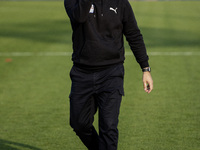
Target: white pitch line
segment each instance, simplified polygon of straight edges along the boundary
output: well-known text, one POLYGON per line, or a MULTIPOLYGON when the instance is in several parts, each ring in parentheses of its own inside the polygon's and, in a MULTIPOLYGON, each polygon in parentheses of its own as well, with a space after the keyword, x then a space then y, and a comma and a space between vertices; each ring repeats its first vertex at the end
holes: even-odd
MULTIPOLYGON (((72 52, 0 52, 0 57, 4 56, 7 57, 19 57, 36 56, 71 56, 72 54, 72 52)), ((148 55, 151 56, 200 56, 200 52, 149 52, 148 55)), ((126 52, 125 55, 127 56, 131 56, 134 54, 131 52, 126 52)))
POLYGON ((195 55, 200 56, 200 52, 149 52, 148 54, 152 56, 194 56, 195 55))
POLYGON ((70 56, 73 54, 70 52, 0 52, 0 56, 5 56, 9 57, 13 56, 14 57, 18 57, 23 56, 21 57, 26 56, 70 56))
MULTIPOLYGON (((151 56, 200 56, 200 52, 148 52, 148 55, 151 56)), ((126 52, 125 55, 128 56, 133 55, 133 53, 131 52, 126 52)))
POLYGON ((40 52, 35 55, 37 56, 71 56, 72 54, 72 52, 40 52))

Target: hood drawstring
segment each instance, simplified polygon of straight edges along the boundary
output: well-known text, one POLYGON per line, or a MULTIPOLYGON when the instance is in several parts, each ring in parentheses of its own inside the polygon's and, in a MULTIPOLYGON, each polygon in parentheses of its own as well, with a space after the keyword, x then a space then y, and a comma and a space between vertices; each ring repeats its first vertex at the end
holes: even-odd
POLYGON ((101 0, 101 16, 103 16, 103 0, 101 0))

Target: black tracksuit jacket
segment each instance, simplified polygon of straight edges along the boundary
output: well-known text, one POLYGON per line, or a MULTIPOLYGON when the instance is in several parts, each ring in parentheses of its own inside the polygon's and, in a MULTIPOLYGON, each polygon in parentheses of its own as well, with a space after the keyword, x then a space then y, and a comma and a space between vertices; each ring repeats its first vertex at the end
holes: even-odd
POLYGON ((101 68, 121 63, 123 63, 125 58, 124 53, 124 44, 123 35, 125 35, 126 39, 129 43, 130 47, 133 52, 138 63, 140 64, 141 68, 148 67, 148 58, 144 42, 136 21, 135 17, 130 4, 127 0, 65 0, 64 4, 67 13, 70 19, 73 32, 72 40, 73 42, 73 50, 72 59, 75 65, 87 68, 101 68))

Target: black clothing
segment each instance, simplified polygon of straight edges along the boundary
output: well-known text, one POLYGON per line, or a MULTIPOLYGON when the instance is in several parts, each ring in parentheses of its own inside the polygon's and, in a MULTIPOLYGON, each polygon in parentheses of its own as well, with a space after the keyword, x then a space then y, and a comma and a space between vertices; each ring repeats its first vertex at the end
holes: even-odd
POLYGON ((119 112, 121 101, 122 95, 124 95, 123 83, 124 73, 124 69, 123 64, 120 64, 107 69, 96 72, 91 71, 82 69, 75 66, 73 66, 70 72, 70 76, 72 81, 72 84, 70 96, 70 124, 71 126, 82 141, 89 150, 117 150, 118 136, 118 128, 117 130, 119 112), (96 114, 97 106, 99 111, 99 136, 93 126, 94 116, 95 112, 96 114))
POLYGON ((65 0, 65 8, 70 19, 73 32, 72 40, 73 42, 73 51, 72 58, 74 65, 71 70, 70 75, 72 82, 70 98, 70 124, 71 126, 82 141, 89 150, 117 150, 118 136, 118 128, 117 130, 119 112, 122 95, 124 95, 123 83, 124 71, 123 63, 125 58, 124 53, 124 41, 123 36, 124 34, 134 54, 137 61, 142 68, 149 67, 148 58, 142 35, 141 34, 139 29, 130 4, 127 0, 65 0), (99 136, 93 126, 94 117, 97 108, 99 109, 99 136))
POLYGON ((139 63, 142 69, 149 66, 148 62, 148 58, 142 36, 139 29, 130 4, 129 4, 128 0, 65 0, 65 8, 70 19, 73 31, 73 38, 72 36, 73 44, 73 52, 72 59, 75 65, 81 66, 85 68, 95 69, 113 65, 123 63, 125 58, 124 55, 124 45, 123 34, 125 35, 128 42, 135 56, 138 63, 139 63))

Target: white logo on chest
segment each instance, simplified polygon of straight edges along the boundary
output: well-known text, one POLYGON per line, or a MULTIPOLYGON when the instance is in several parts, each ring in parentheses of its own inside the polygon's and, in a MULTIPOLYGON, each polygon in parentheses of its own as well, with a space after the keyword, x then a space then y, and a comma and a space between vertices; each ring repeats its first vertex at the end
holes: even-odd
POLYGON ((89 13, 94 13, 94 5, 92 3, 89 13))
POLYGON ((115 9, 111 7, 110 6, 110 10, 114 11, 117 15, 117 9, 119 8, 115 8, 115 9))

